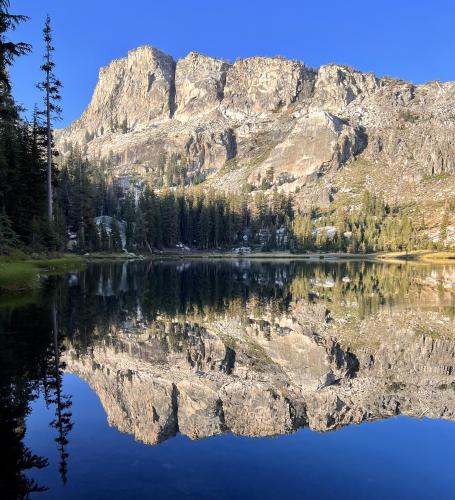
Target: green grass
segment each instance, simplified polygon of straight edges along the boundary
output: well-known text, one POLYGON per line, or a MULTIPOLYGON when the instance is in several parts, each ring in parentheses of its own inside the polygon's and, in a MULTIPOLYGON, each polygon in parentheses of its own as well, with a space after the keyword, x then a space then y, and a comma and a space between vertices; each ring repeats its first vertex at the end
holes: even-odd
POLYGON ((233 158, 228 160, 227 160, 218 173, 218 176, 224 175, 231 172, 241 169, 244 166, 238 163, 237 158, 233 158))
POLYGON ((62 258, 40 259, 34 260, 26 262, 31 264, 41 271, 48 273, 55 273, 69 271, 75 271, 81 269, 85 266, 86 261, 84 258, 76 256, 67 256, 62 258))
POLYGON ((443 251, 421 250, 416 250, 407 253, 405 252, 386 252, 377 255, 379 259, 387 261, 395 260, 408 261, 420 263, 449 263, 453 264, 455 261, 455 251, 443 251))
POLYGON ((447 172, 441 172, 443 173, 435 174, 427 174, 423 177, 422 181, 428 183, 436 183, 439 181, 444 181, 453 179, 454 176, 453 173, 447 172))
POLYGON ((419 120, 417 119, 419 118, 417 114, 413 113, 409 110, 405 110, 400 112, 400 116, 404 121, 412 123, 414 123, 419 120))
POLYGON ((415 334, 420 336, 429 337, 433 339, 437 339, 440 335, 436 332, 428 327, 419 326, 419 327, 415 329, 415 334))
POLYGON ((31 262, 0 262, 0 291, 20 291, 35 288, 38 284, 38 270, 31 262))
POLYGON ((51 258, 40 258, 31 260, 26 254, 13 254, 15 255, 3 256, 0 259, 0 293, 19 292, 36 289, 39 285, 39 274, 51 275, 69 271, 74 271, 82 269, 85 265, 86 259, 76 256, 66 256, 51 258))
POLYGON ((128 260, 124 253, 120 252, 94 252, 80 258, 84 261, 99 260, 128 260))

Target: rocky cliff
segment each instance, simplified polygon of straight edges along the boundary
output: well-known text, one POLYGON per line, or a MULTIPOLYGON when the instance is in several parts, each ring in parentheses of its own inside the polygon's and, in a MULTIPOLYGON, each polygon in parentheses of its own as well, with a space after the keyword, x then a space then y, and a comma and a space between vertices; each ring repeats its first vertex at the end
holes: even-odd
MULTIPOLYGON (((92 100, 81 118, 57 134, 58 149, 65 154, 71 146, 80 145, 93 159, 106 159, 118 176, 158 179, 168 168, 181 169, 188 183, 203 181, 220 189, 230 191, 278 188, 292 194, 301 207, 325 206, 338 199, 347 204, 354 204, 363 188, 383 193, 386 198, 405 207, 416 217, 426 214, 430 229, 435 231, 448 204, 455 196, 455 82, 433 82, 421 85, 360 72, 348 67, 332 64, 313 70, 302 63, 281 58, 254 57, 230 63, 193 52, 176 62, 169 56, 152 47, 142 47, 102 69, 92 100)), ((451 212, 448 235, 455 238, 455 215, 451 212)))

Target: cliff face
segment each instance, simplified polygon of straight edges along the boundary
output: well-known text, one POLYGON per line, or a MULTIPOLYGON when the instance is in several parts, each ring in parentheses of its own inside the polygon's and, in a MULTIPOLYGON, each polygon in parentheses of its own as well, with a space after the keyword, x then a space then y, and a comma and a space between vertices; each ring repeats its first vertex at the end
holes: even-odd
POLYGON ((224 61, 208 57, 192 52, 185 58, 178 61, 176 66, 175 79, 176 98, 175 101, 176 112, 175 117, 183 121, 188 120, 195 116, 205 115, 217 109, 224 96, 224 91, 226 83, 226 78, 230 65, 224 61))
POLYGON ((152 122, 169 118, 174 104, 174 84, 175 64, 172 58, 158 50, 147 47, 143 47, 129 53, 127 58, 113 61, 109 66, 101 69, 99 75, 99 80, 90 104, 80 119, 73 123, 68 130, 69 135, 75 134, 76 140, 81 141, 85 140, 85 132, 104 135, 126 123, 129 129, 144 129, 152 122))
POLYGON ((274 172, 271 186, 292 193, 299 205, 327 204, 341 193, 366 188, 381 192, 388 199, 410 205, 416 202, 433 215, 436 226, 446 199, 455 196, 455 142, 455 83, 434 82, 422 85, 366 74, 347 67, 331 64, 314 71, 300 62, 279 58, 256 57, 237 61, 233 64, 192 52, 177 62, 159 50, 144 46, 102 69, 91 103, 80 119, 57 134, 58 147, 63 154, 73 145, 79 144, 92 158, 108 160, 119 176, 147 176, 152 180, 172 164, 185 169, 189 183, 196 177, 220 189, 236 191, 248 184, 254 189, 259 187, 267 172, 274 172), (448 176, 441 194, 440 176, 448 176))

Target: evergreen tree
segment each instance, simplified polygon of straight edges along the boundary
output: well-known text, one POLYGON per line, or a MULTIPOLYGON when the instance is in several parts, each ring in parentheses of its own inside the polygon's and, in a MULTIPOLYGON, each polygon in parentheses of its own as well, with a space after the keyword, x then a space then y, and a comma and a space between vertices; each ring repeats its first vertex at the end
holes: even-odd
POLYGON ((122 250, 122 243, 119 225, 117 220, 114 218, 112 219, 111 228, 111 247, 113 251, 117 251, 117 252, 122 250))
POLYGON ((31 51, 31 45, 24 42, 12 42, 5 37, 7 33, 15 30, 18 25, 24 21, 28 20, 28 16, 12 14, 9 12, 10 0, 0 0, 0 98, 2 101, 10 95, 11 86, 8 69, 13 63, 16 57, 26 54, 31 51))
POLYGON ((295 218, 293 222, 293 230, 295 245, 297 251, 302 251, 309 250, 313 248, 313 234, 312 223, 311 219, 309 215, 305 215, 305 216, 298 214, 295 218))
POLYGON ((53 158, 54 154, 53 147, 53 123, 55 119, 60 117, 61 109, 58 103, 61 98, 60 93, 61 83, 56 77, 54 72, 55 66, 53 59, 53 53, 55 50, 52 43, 52 38, 51 19, 47 15, 43 32, 45 47, 44 64, 40 67, 44 73, 44 80, 38 84, 38 88, 44 92, 44 98, 45 110, 41 113, 45 116, 46 134, 47 156, 47 215, 49 221, 53 221, 54 216, 53 207, 53 185, 52 181, 53 169, 53 158))
POLYGON ((109 236, 106 227, 105 223, 101 223, 100 226, 100 249, 103 251, 109 251, 110 249, 110 245, 109 236))
POLYGON ((0 254, 6 254, 18 245, 18 238, 16 234, 13 230, 11 226, 11 222, 5 213, 0 212, 0 254))
POLYGON ((148 244, 147 240, 146 227, 144 217, 142 210, 138 207, 136 214, 136 219, 134 227, 134 246, 140 250, 144 250, 152 252, 152 247, 148 244))
POLYGON ((174 193, 170 191, 166 191, 162 196, 161 209, 163 236, 163 243, 165 247, 174 247, 179 238, 179 229, 177 208, 174 193))
POLYGON ((441 223, 440 228, 439 239, 441 247, 444 247, 447 237, 447 231, 449 223, 449 215, 447 210, 445 210, 441 223))
POLYGON ((55 396, 54 400, 55 408, 55 419, 51 422, 51 426, 57 430, 57 436, 55 440, 58 445, 59 455, 60 455, 59 472, 64 485, 67 479, 67 467, 68 453, 65 448, 68 444, 68 435, 73 426, 71 419, 71 415, 70 409, 72 404, 71 397, 62 393, 62 374, 61 369, 65 367, 60 361, 61 344, 57 320, 57 308, 54 300, 52 307, 52 315, 54 354, 54 362, 55 382, 54 386, 55 396))

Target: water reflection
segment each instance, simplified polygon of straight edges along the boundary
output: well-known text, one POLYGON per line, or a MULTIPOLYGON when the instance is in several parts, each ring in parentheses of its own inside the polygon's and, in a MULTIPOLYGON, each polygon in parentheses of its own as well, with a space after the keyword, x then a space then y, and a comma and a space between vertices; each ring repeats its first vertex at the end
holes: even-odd
POLYGON ((26 472, 35 469, 41 469, 48 466, 48 459, 35 454, 23 442, 26 431, 26 419, 30 412, 32 402, 41 396, 54 415, 49 424, 55 431, 55 440, 60 456, 59 471, 63 482, 66 481, 68 452, 66 452, 67 436, 71 429, 71 396, 61 393, 62 376, 65 365, 61 360, 64 348, 62 334, 57 322, 57 315, 55 291, 46 288, 42 291, 51 300, 18 308, 11 306, 0 308, 0 433, 3 450, 0 466, 0 488, 3 498, 27 498, 32 493, 47 491, 45 487, 29 477, 26 472))
POLYGON ((73 373, 89 383, 101 400, 110 424, 146 443, 155 444, 181 433, 195 439, 231 431, 240 435, 263 436, 290 433, 303 426, 323 432, 366 420, 382 419, 398 414, 455 420, 454 332, 455 290, 455 269, 388 265, 362 262, 326 263, 238 261, 158 262, 140 262, 94 265, 79 273, 50 279, 34 303, 16 308, 11 305, 0 310, 1 346, 1 433, 12 452, 1 459, 2 484, 19 497, 44 488, 27 477, 26 470, 47 466, 47 459, 37 456, 22 443, 31 402, 40 395, 56 415, 50 424, 55 430, 55 442, 59 451, 61 479, 66 481, 68 457, 66 447, 71 436, 71 397, 61 391, 62 371, 73 373))

